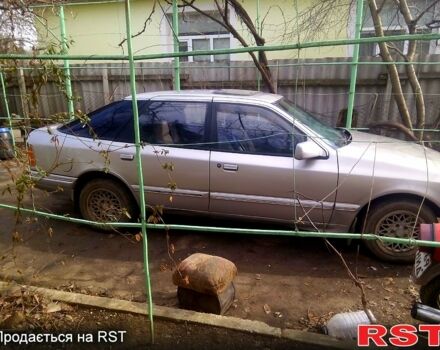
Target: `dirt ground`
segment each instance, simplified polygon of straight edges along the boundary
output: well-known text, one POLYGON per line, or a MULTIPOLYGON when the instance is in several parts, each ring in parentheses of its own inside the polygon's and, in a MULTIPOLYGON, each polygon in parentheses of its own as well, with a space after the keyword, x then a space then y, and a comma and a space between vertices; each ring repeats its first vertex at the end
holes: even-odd
MULTIPOLYGON (((261 321, 273 326, 318 331, 321 324, 333 314, 361 308, 360 293, 348 276, 338 257, 328 248, 322 239, 202 233, 170 231, 170 241, 174 251, 170 259, 165 231, 150 230, 148 236, 153 300, 155 304, 178 308, 176 293, 171 277, 175 263, 196 252, 218 255, 233 261, 237 265, 239 273, 235 281, 236 299, 226 315, 261 321)), ((22 215, 17 225, 14 212, 0 208, 0 278, 4 280, 14 280, 28 284, 96 295, 111 296, 134 301, 145 301, 145 282, 142 260, 142 244, 131 235, 114 232, 104 233, 86 226, 22 215)), ((358 243, 332 240, 342 253, 350 267, 358 273, 364 283, 369 306, 380 323, 389 325, 399 323, 414 323, 410 316, 411 303, 418 295, 417 290, 410 280, 411 266, 383 264, 374 259, 361 247, 357 255, 358 243)), ((72 204, 68 198, 57 194, 48 195, 36 190, 33 202, 37 208, 60 214, 75 215, 72 204)), ((262 227, 262 225, 195 218, 174 218, 165 218, 168 223, 173 222, 225 226, 262 227)), ((7 186, 8 174, 0 165, 0 188, 7 186)), ((14 203, 14 197, 0 191, 0 203, 14 203)), ((31 207, 32 201, 26 196, 26 206, 31 207)), ((263 226, 272 229, 273 224, 263 226)))
MULTIPOLYGON (((186 323, 179 323, 158 319, 154 320, 154 343, 151 343, 150 323, 145 316, 119 312, 113 312, 91 308, 74 307, 60 303, 61 311, 50 313, 40 312, 37 323, 33 318, 14 315, 12 322, 0 325, 0 329, 7 329, 10 334, 19 333, 45 334, 49 333, 55 335, 72 333, 73 343, 50 342, 42 344, 32 344, 32 348, 51 349, 169 349, 245 349, 253 348, 264 349, 302 349, 301 344, 285 339, 259 335, 213 327, 186 323), (78 335, 90 335, 94 338, 92 343, 81 341, 78 335), (125 332, 118 334, 114 332, 125 332)), ((7 344, 8 349, 20 348, 24 346, 11 343, 7 344)))

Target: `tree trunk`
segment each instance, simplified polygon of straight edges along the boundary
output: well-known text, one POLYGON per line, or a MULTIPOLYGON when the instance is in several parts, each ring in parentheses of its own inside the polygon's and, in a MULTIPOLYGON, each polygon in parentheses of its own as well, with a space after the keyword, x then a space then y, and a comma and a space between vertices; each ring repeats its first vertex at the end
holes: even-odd
MULTIPOLYGON (((404 125, 410 130, 413 130, 411 118, 405 98, 402 90, 401 83, 398 71, 393 59, 385 42, 381 42, 379 45, 380 50, 380 54, 384 62, 392 63, 387 65, 387 69, 390 79, 392 87, 392 91, 394 99, 396 103, 404 125)), ((375 29, 375 33, 377 37, 385 37, 384 33, 381 20, 376 2, 376 0, 368 0, 369 6, 375 29)))
MULTIPOLYGON (((414 95, 416 107, 416 116, 417 120, 416 124, 416 128, 421 129, 425 128, 425 123, 426 113, 424 97, 422 89, 413 64, 409 64, 404 66, 405 67, 409 82, 414 95)), ((406 0, 400 0, 398 3, 400 11, 402 14, 408 28, 409 34, 415 34, 416 30, 416 23, 411 13, 406 0)), ((408 47, 408 53, 404 56, 405 62, 413 62, 416 51, 417 41, 410 41, 408 47)), ((423 131, 416 133, 419 135, 419 139, 423 139, 423 131)))

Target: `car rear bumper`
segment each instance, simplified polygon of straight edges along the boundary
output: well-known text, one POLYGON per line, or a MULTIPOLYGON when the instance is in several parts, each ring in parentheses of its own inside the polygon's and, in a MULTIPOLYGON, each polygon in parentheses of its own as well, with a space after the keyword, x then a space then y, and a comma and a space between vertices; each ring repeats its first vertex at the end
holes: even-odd
POLYGON ((76 178, 72 177, 54 174, 50 174, 46 176, 42 176, 41 173, 33 170, 31 170, 30 173, 31 179, 35 182, 35 186, 40 189, 53 192, 54 191, 62 191, 70 194, 73 190, 76 178))

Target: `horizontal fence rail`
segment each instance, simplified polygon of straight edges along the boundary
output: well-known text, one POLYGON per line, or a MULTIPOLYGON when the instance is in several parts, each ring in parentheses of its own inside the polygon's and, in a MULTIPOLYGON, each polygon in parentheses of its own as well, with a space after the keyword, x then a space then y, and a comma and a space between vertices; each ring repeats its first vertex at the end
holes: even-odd
MULTIPOLYGON (((168 230, 191 231, 213 233, 235 233, 240 234, 285 236, 290 237, 328 238, 350 239, 373 240, 378 240, 389 243, 407 244, 415 246, 440 248, 440 242, 419 240, 410 238, 403 238, 380 236, 367 233, 357 233, 317 232, 294 230, 282 230, 260 229, 237 228, 189 225, 169 224, 156 224, 148 223, 146 228, 153 229, 168 230)), ((4 204, 0 204, 0 208, 16 211, 39 216, 50 219, 55 219, 73 223, 90 225, 96 227, 111 227, 142 228, 142 223, 125 222, 105 223, 98 222, 72 217, 59 215, 37 210, 25 208, 4 204)))
MULTIPOLYGON (((295 50, 328 46, 336 46, 360 44, 388 42, 408 41, 417 40, 436 40, 440 39, 440 33, 432 33, 430 34, 411 34, 395 35, 383 37, 369 37, 357 39, 343 39, 323 41, 316 41, 292 44, 280 45, 252 46, 237 48, 206 50, 202 50, 187 52, 176 52, 134 55, 133 60, 149 60, 180 57, 197 56, 217 55, 266 51, 267 52, 276 51, 295 50)), ((121 60, 128 61, 129 55, 84 55, 40 54, 33 55, 25 54, 10 54, 0 53, 0 59, 8 59, 25 60, 30 59, 53 60, 81 60, 86 61, 90 60, 107 61, 119 61, 121 60)))

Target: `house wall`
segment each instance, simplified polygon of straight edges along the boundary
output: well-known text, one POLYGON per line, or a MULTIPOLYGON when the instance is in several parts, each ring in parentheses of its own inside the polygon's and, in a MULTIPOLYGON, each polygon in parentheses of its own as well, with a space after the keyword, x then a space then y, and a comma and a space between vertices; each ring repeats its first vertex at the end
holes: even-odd
MULTIPOLYGON (((68 37, 73 41, 69 49, 69 54, 92 55, 97 54, 102 55, 127 53, 126 45, 118 46, 125 36, 125 16, 123 3, 103 3, 86 5, 71 5, 65 7, 66 27, 68 37)), ((297 8, 291 0, 260 0, 260 22, 264 17, 263 34, 268 45, 294 43, 298 41, 298 26, 301 26, 300 41, 345 38, 347 34, 348 6, 341 7, 346 15, 341 15, 341 10, 330 12, 325 22, 309 21, 301 15, 308 8, 316 4, 316 0, 305 0, 297 1, 297 8), (296 13, 300 14, 298 22, 296 13)), ((133 47, 136 54, 172 52, 173 48, 171 30, 160 6, 156 6, 156 9, 144 33, 133 39, 133 47)), ((300 51, 296 50, 272 52, 268 53, 269 59, 279 59, 300 58, 342 57, 347 55, 347 48, 343 46, 333 47, 313 48, 300 51)), ((40 23, 36 23, 40 42, 55 42, 59 39, 60 27, 59 19, 56 13, 56 8, 47 8, 39 11, 47 21, 48 30, 40 23)), ((133 35, 143 28, 145 20, 151 12, 153 1, 132 1, 132 25, 133 35)), ((247 10, 251 18, 257 19, 257 0, 244 0, 243 5, 247 10)), ((252 44, 252 40, 246 31, 242 29, 241 21, 233 15, 231 20, 247 40, 252 44)), ((198 0, 199 6, 205 9, 215 9, 212 0, 198 0)), ((249 60, 249 54, 233 54, 231 60, 249 60)), ((231 47, 241 47, 237 41, 233 39, 231 47)), ((168 13, 172 10, 162 4, 163 9, 168 13)))
MULTIPOLYGON (((349 1, 340 1, 341 6, 328 11, 320 11, 317 4, 322 1, 310 0, 260 0, 260 23, 264 20, 263 27, 263 35, 268 45, 285 44, 291 44, 299 42, 341 39, 347 38, 348 31, 347 26, 349 18, 350 9, 348 5, 349 1)), ((340 57, 347 56, 348 51, 346 46, 329 46, 331 47, 312 48, 300 50, 295 50, 272 52, 267 53, 269 59, 286 59, 309 58, 340 57)), ((257 0, 244 0, 243 4, 252 19, 257 19, 257 0)), ((236 55, 241 59, 248 59, 248 54, 236 55)), ((246 32, 242 32, 246 37, 246 32)))
MULTIPOLYGON (((125 9, 123 3, 105 3, 101 4, 77 5, 65 6, 66 29, 68 38, 73 41, 69 49, 69 53, 73 55, 103 55, 122 54, 127 52, 126 45, 118 46, 125 36, 125 9)), ((161 17, 157 12, 152 16, 152 21, 149 25, 147 31, 140 36, 133 39, 134 49, 135 52, 161 52, 161 37, 158 29, 161 17)), ((50 31, 44 30, 42 23, 36 23, 40 41, 45 42, 55 42, 60 37, 56 38, 52 34, 59 35, 60 31, 60 23, 59 18, 56 14, 56 8, 47 8, 40 12, 47 21, 47 25, 50 31)), ((152 6, 150 1, 132 1, 132 22, 133 34, 141 29, 146 18, 151 11, 152 6)))

